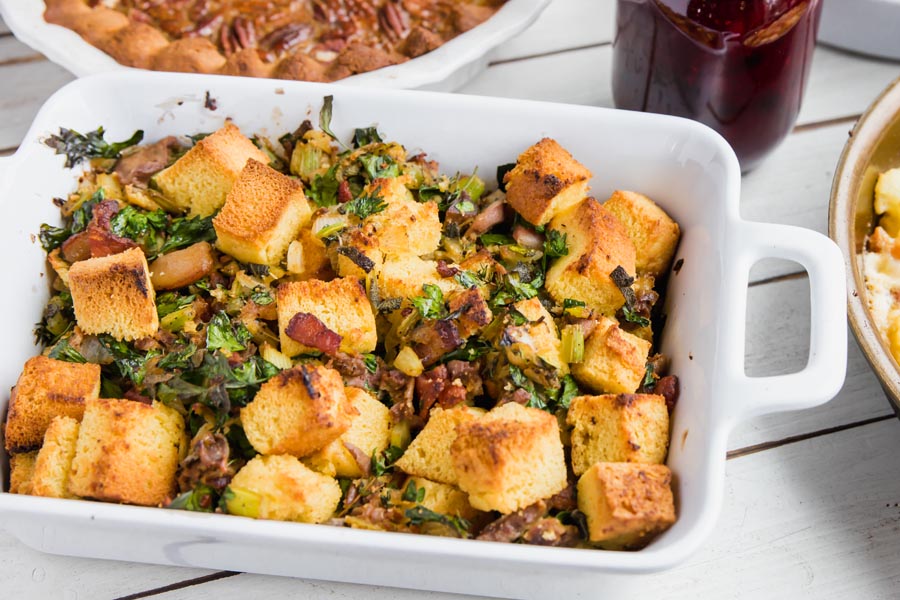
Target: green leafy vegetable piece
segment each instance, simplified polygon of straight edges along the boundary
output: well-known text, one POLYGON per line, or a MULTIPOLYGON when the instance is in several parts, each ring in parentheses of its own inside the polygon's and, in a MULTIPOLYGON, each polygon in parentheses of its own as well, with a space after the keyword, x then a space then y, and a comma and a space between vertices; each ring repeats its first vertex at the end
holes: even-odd
POLYGON ((400 168, 390 156, 385 155, 367 154, 359 157, 359 160, 371 180, 382 178, 393 178, 400 176, 400 168))
POLYGON ((652 363, 648 362, 645 368, 645 375, 641 387, 644 388, 651 388, 655 385, 656 381, 655 371, 654 367, 652 363))
POLYGON ((644 317, 626 305, 623 308, 623 314, 627 322, 633 323, 641 327, 648 327, 651 323, 650 319, 644 317))
POLYGON ((508 311, 508 315, 513 325, 518 326, 524 325, 529 322, 529 319, 523 314, 519 311, 513 307, 510 307, 508 311))
POLYGON ((442 291, 437 285, 431 284, 422 284, 423 294, 424 295, 409 299, 419 312, 422 317, 428 319, 439 319, 445 317, 447 314, 442 291))
POLYGON ((274 298, 268 290, 260 286, 256 286, 251 293, 250 298, 253 302, 260 306, 268 305, 274 302, 274 298))
POLYGON ((390 445, 380 456, 376 453, 374 453, 371 460, 371 467, 372 471, 375 476, 381 476, 388 472, 393 466, 396 461, 402 456, 404 449, 396 446, 390 445))
POLYGON ((105 131, 102 126, 96 130, 83 135, 76 131, 60 127, 59 133, 51 136, 43 142, 55 150, 56 154, 66 154, 65 168, 71 168, 83 160, 91 158, 105 158, 112 159, 120 157, 122 150, 139 143, 143 138, 143 130, 138 130, 128 139, 121 142, 111 143, 104 140, 105 131))
POLYGON ((470 271, 460 270, 454 277, 455 281, 465 288, 470 289, 475 287, 479 287, 487 283, 477 274, 470 271))
POLYGON ((337 163, 331 167, 322 175, 316 175, 307 191, 307 197, 320 207, 334 206, 337 202, 337 192, 340 183, 337 178, 337 163))
POLYGON ((192 359, 198 348, 193 343, 189 343, 178 351, 174 351, 167 354, 160 359, 157 364, 161 369, 187 369, 193 366, 192 359))
POLYGON ((340 139, 335 135, 331 129, 331 121, 333 113, 333 95, 328 95, 323 98, 323 103, 319 115, 319 126, 321 130, 341 145, 344 146, 340 139))
POLYGON ((387 208, 387 203, 379 196, 375 195, 371 196, 365 195, 354 199, 342 205, 339 211, 343 214, 354 214, 361 220, 383 211, 387 208))
POLYGON ((196 295, 180 295, 175 292, 168 292, 157 295, 157 312, 160 319, 191 304, 196 299, 196 295))
POLYGON ((159 250, 160 254, 185 247, 203 241, 210 242, 216 240, 216 234, 212 224, 212 217, 180 217, 172 220, 168 228, 168 235, 165 242, 159 250))
POLYGON ((368 353, 363 355, 364 362, 367 370, 373 374, 377 372, 378 366, 377 358, 374 354, 368 353))
POLYGON ((557 407, 564 409, 568 409, 572 401, 580 392, 576 382, 571 375, 566 375, 563 379, 559 396, 556 401, 557 407))
POLYGON ((535 385, 524 373, 518 366, 509 365, 510 378, 515 386, 526 391, 530 394, 530 398, 526 406, 532 408, 536 408, 545 410, 549 407, 546 402, 538 393, 535 385))
POLYGON ((140 242, 146 243, 147 247, 154 248, 157 244, 158 234, 166 229, 168 222, 168 216, 164 211, 160 210, 150 212, 129 205, 119 210, 110 221, 110 229, 113 234, 140 242))
POLYGON ((417 526, 429 522, 434 522, 442 524, 452 529, 461 537, 467 537, 470 524, 468 521, 460 517, 440 514, 418 504, 416 507, 405 510, 405 516, 409 520, 411 525, 417 526))
POLYGON ((52 348, 48 356, 54 359, 68 362, 79 363, 86 363, 87 359, 77 350, 70 345, 67 339, 62 339, 52 348))
POLYGON ((568 255, 569 251, 567 245, 567 234, 554 230, 549 230, 546 234, 546 238, 544 242, 544 254, 548 257, 560 257, 568 255))
POLYGON ((479 239, 484 246, 505 245, 516 245, 515 241, 511 236, 503 234, 484 234, 479 237, 479 239))
POLYGON ((374 143, 381 143, 383 140, 377 131, 376 127, 372 127, 355 129, 353 141, 354 148, 359 148, 374 143))
POLYGON ((38 237, 44 251, 48 253, 58 247, 70 237, 71 233, 69 229, 56 227, 46 224, 41 224, 38 237))
POLYGON ((199 484, 196 488, 178 495, 166 508, 202 512, 213 512, 217 505, 217 500, 218 496, 213 488, 204 484, 199 484))
POLYGON ((402 501, 409 502, 420 503, 424 500, 426 492, 425 487, 417 487, 414 480, 410 480, 402 495, 402 501))
POLYGON ((208 324, 206 346, 209 351, 221 349, 231 352, 235 352, 245 350, 247 342, 251 340, 251 334, 243 324, 239 322, 232 324, 227 314, 223 311, 219 311, 213 317, 208 324))

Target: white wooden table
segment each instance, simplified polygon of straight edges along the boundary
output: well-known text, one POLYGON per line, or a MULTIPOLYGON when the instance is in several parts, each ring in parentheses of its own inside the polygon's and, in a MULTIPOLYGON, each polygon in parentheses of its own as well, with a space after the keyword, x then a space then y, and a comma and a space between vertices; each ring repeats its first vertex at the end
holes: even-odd
MULTIPOLYGON (((666 573, 644 577, 642 598, 900 598, 900 427, 874 376, 851 336, 846 384, 837 398, 819 409, 760 418, 740 426, 730 439, 724 508, 716 530, 702 550, 681 567, 666 573)), ((835 165, 851 126, 873 97, 900 73, 900 65, 818 47, 805 100, 795 131, 761 167, 743 179, 742 212, 747 219, 793 224, 825 232, 829 191, 835 165)), ((318 598, 449 599, 449 595, 243 574, 51 556, 31 550, 0 529, 0 599, 179 599, 318 598)), ((611 39, 614 10, 613 0, 556 0, 532 28, 501 48, 490 68, 463 89, 461 93, 528 98, 611 107, 611 39)), ((806 362, 809 328, 806 274, 795 264, 775 261, 758 264, 749 292, 747 360, 748 373, 756 375, 798 371, 806 362)), ((42 102, 73 76, 17 41, 0 21, 0 155, 13 153, 42 102)))

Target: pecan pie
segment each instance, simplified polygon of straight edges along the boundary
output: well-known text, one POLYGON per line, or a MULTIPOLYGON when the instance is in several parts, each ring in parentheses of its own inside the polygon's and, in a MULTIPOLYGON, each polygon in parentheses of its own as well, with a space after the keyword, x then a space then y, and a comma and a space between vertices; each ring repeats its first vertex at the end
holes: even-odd
POLYGON ((331 81, 409 60, 426 53, 491 17, 506 0, 46 0, 45 20, 71 29, 123 65, 154 70, 211 73, 317 81, 331 81))

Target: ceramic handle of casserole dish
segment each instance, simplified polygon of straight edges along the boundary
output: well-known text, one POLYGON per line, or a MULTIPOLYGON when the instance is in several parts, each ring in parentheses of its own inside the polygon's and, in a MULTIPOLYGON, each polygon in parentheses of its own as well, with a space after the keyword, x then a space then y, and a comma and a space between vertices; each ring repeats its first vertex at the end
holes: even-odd
POLYGON ((728 389, 741 390, 733 407, 735 420, 743 420, 760 414, 815 407, 833 398, 843 385, 846 369, 847 351, 846 288, 843 259, 840 250, 830 239, 817 232, 793 226, 745 222, 741 231, 741 242, 735 262, 739 265, 740 288, 731 288, 737 295, 731 305, 729 324, 734 328, 728 360, 730 371, 728 389), (764 377, 747 377, 744 371, 744 360, 747 287, 750 269, 757 261, 767 258, 777 258, 795 261, 804 267, 809 275, 810 297, 810 325, 809 358, 806 367, 797 373, 764 377))

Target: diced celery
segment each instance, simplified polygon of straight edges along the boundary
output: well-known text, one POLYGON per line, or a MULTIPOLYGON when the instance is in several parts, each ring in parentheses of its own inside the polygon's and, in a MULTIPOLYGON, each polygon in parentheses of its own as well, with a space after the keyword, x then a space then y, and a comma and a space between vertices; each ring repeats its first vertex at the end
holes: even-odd
POLYGON ((160 327, 171 332, 179 332, 184 330, 185 325, 196 317, 196 309, 192 303, 163 317, 160 321, 160 327))
POLYGON ((259 517, 261 501, 260 495, 250 490, 232 486, 228 486, 224 494, 225 502, 225 508, 229 514, 255 518, 259 517))
POLYGON ((460 177, 457 181, 453 191, 465 191, 473 201, 477 202, 483 194, 485 190, 485 184, 483 180, 475 174, 472 175, 460 177))
POLYGON ((300 143, 294 149, 291 158, 290 171, 304 180, 308 182, 321 169, 324 153, 312 144, 304 143, 300 143))
POLYGON ((564 360, 568 363, 579 363, 583 361, 584 349, 584 338, 583 329, 578 325, 568 325, 563 328, 562 335, 562 353, 564 360))
POLYGON ((394 425, 390 434, 390 446, 394 446, 403 449, 407 447, 411 441, 411 434, 409 422, 406 420, 402 420, 394 425))

